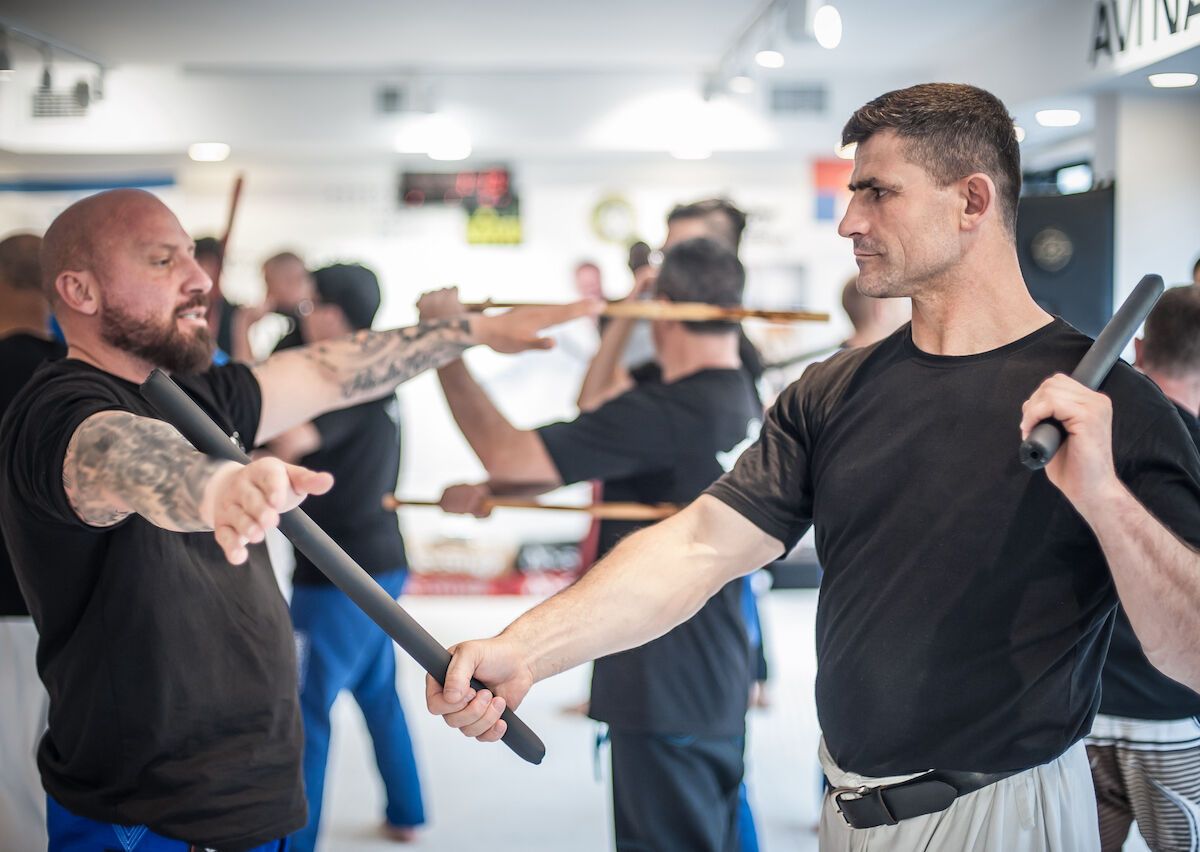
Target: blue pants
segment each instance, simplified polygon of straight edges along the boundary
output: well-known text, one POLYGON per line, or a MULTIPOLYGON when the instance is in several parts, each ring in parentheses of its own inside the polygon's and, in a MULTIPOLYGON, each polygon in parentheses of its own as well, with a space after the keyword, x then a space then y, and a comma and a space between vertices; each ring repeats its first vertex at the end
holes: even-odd
MULTIPOLYGON (((742 614, 746 623, 747 637, 752 651, 756 657, 761 657, 763 644, 760 618, 755 594, 752 585, 752 575, 746 575, 743 580, 742 614)), ((738 833, 740 844, 740 852, 759 852, 759 845, 753 813, 749 802, 747 785, 744 780, 739 784, 738 809, 738 833)))
MULTIPOLYGON (((309 852, 315 848, 321 812, 330 736, 330 710, 340 690, 349 689, 361 709, 373 743, 377 765, 385 787, 387 823, 398 826, 418 826, 425 822, 420 784, 410 736, 396 689, 396 668, 393 641, 341 591, 334 586, 295 585, 291 607, 299 660, 300 700, 305 740, 303 766, 310 822, 291 839, 296 852, 309 852)), ((374 577, 393 598, 399 596, 407 571, 397 570, 374 577)))
MULTIPOLYGON (((52 798, 47 796, 47 826, 49 838, 48 852, 105 852, 109 850, 123 850, 127 852, 190 852, 194 847, 186 842, 167 838, 149 831, 145 826, 123 826, 101 822, 78 816, 68 811, 52 798)), ((292 848, 285 837, 256 847, 249 852, 287 852, 292 848)))

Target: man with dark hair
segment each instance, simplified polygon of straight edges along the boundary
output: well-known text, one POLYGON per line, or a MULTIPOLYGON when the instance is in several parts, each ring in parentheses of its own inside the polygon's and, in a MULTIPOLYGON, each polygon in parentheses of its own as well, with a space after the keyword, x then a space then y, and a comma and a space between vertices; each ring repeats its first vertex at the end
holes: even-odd
POLYGON ((746 214, 727 199, 715 198, 691 203, 676 205, 667 216, 668 229, 672 223, 689 221, 704 220, 710 233, 724 244, 730 247, 735 254, 739 251, 742 235, 746 226, 746 214))
POLYGON ((233 440, 248 448, 318 415, 390 394, 399 383, 481 342, 506 352, 545 347, 536 329, 583 314, 589 306, 515 311, 499 317, 462 317, 399 330, 360 333, 276 356, 253 368, 238 364, 210 368, 212 348, 204 312, 211 282, 193 258, 193 243, 169 209, 148 192, 116 189, 75 202, 51 223, 41 249, 41 275, 68 343, 68 357, 42 366, 11 404, 0 427, 0 523, 15 571, 39 634, 38 670, 50 693, 49 726, 38 751, 51 850, 132 848, 144 839, 162 848, 213 847, 237 851, 286 848, 285 837, 305 824, 294 642, 290 621, 262 542, 281 514, 333 484, 328 475, 265 457, 244 466, 202 456, 139 395, 138 386, 156 368, 166 370, 233 440))
MULTIPOLYGON (((604 323, 600 345, 588 368, 578 396, 578 406, 581 411, 590 411, 633 387, 638 382, 658 379, 650 341, 637 339, 638 330, 646 325, 634 320, 617 318, 604 323)), ((662 248, 664 252, 682 241, 703 237, 718 241, 736 255, 746 223, 746 215, 730 202, 723 199, 710 199, 674 207, 667 219, 667 235, 662 248)), ((644 298, 653 293, 656 271, 652 265, 646 264, 634 270, 634 286, 627 298, 633 300, 644 298)), ((739 329, 739 358, 756 382, 762 372, 761 359, 753 345, 739 329)))
MULTIPOLYGON (((622 850, 690 850, 694 852, 738 852, 739 787, 742 779, 746 708, 752 679, 749 643, 742 614, 743 581, 733 578, 681 625, 643 647, 599 659, 594 668, 589 716, 609 726, 616 846, 622 850)), ((754 388, 737 357, 737 324, 654 321, 651 325, 663 381, 643 383, 574 420, 525 431, 511 426, 459 361, 438 371, 453 416, 493 482, 543 491, 578 481, 603 480, 605 500, 686 504, 718 478, 758 427, 761 410, 754 388)), ((726 247, 702 238, 680 242, 666 253, 656 287, 657 299, 740 305, 744 276, 741 264, 726 247)), ((446 510, 484 514, 480 506, 490 493, 484 484, 450 487, 442 499, 446 510)), ((645 523, 605 521, 600 526, 600 556, 645 523)))
MULTIPOLYGON (((838 232, 852 240, 863 294, 913 298, 913 322, 879 343, 842 352, 811 368, 771 407, 759 441, 740 456, 735 469, 679 514, 628 538, 576 584, 522 616, 494 639, 458 644, 443 687, 429 681, 426 703, 455 727, 489 742, 505 732, 496 711, 468 689, 472 673, 514 707, 535 681, 599 655, 639 645, 684 619, 725 583, 786 551, 815 521, 817 550, 824 572, 817 616, 817 710, 824 736, 819 752, 829 785, 821 821, 822 850, 1095 850, 1099 845, 1094 794, 1083 742, 1100 700, 1100 676, 1118 592, 1152 664, 1190 687, 1200 685, 1200 460, 1175 407, 1130 366, 1118 363, 1097 393, 1068 378, 1092 341, 1037 306, 1021 277, 1010 214, 1019 176, 1013 122, 998 99, 968 85, 928 84, 883 95, 854 115, 842 139, 857 142, 849 205, 838 232), (1068 437, 1044 471, 1031 471, 1018 462, 1018 441, 1048 417, 1060 421, 1068 437)), ((671 699, 688 703, 712 687, 700 681, 671 699)))
MULTIPOLYGON (((34 849, 46 846, 45 801, 38 778, 35 757, 37 744, 46 726, 48 696, 37 675, 35 660, 37 633, 20 590, 4 541, 0 535, 0 720, 0 731, 0 849, 34 849)), ((0 418, 38 367, 45 361, 63 357, 66 349, 49 335, 50 308, 42 291, 38 256, 42 239, 32 234, 15 234, 0 242, 0 418)))
MULTIPOLYGON (((382 830, 390 839, 411 843, 425 818, 419 777, 407 723, 396 690, 395 649, 389 636, 377 626, 300 551, 296 549, 291 610, 299 662, 301 716, 304 728, 304 779, 309 811, 308 824, 290 839, 296 852, 310 852, 315 848, 320 826, 331 731, 330 709, 341 691, 348 690, 362 711, 387 799, 382 830)), ((407 574, 407 557, 395 514, 380 506, 379 495, 396 491, 401 449, 398 400, 391 395, 323 415, 284 433, 267 445, 267 450, 282 460, 331 473, 336 481, 330 492, 307 499, 305 512, 394 598, 401 593, 407 574)), ((382 298, 377 278, 370 269, 356 264, 337 264, 313 272, 319 300, 300 323, 304 341, 309 346, 371 328, 382 298)))
MULTIPOLYGON (((1159 672, 1149 662, 1123 607, 1119 606, 1102 678, 1101 704, 1087 744, 1099 812, 1101 847, 1106 852, 1121 850, 1133 820, 1150 849, 1188 849, 1196 847, 1196 814, 1200 812, 1200 694, 1159 672)), ((1135 340, 1136 366, 1173 401, 1195 445, 1200 446, 1200 285, 1167 289, 1145 322, 1143 338, 1135 340)))

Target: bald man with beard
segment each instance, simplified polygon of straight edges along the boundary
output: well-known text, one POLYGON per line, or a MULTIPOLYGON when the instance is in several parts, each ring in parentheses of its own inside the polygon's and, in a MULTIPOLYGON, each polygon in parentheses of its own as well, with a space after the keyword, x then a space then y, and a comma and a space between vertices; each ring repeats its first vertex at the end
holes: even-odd
POLYGON ((516 311, 498 317, 458 316, 402 329, 354 334, 277 355, 257 366, 209 367, 212 353, 205 308, 212 283, 194 260, 194 244, 170 210, 148 192, 119 190, 88 197, 62 212, 45 234, 41 257, 42 283, 66 336, 68 357, 39 368, 0 424, 0 520, 21 587, 39 633, 38 668, 50 695, 49 726, 37 758, 47 798, 49 849, 215 848, 232 851, 286 848, 286 836, 305 824, 295 655, 290 621, 262 542, 281 514, 332 485, 332 477, 267 457, 244 466, 201 455, 141 399, 137 385, 161 367, 244 449, 324 413, 385 396, 411 376, 454 359, 476 343, 507 353, 548 346, 539 329, 598 309, 590 304, 516 311))

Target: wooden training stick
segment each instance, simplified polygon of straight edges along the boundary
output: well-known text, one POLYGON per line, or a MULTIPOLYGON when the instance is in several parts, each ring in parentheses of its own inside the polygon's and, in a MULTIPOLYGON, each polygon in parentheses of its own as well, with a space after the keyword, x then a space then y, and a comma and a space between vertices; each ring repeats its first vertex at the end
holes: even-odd
MULTIPOLYGON (((749 319, 758 319, 777 323, 810 322, 827 322, 830 318, 829 313, 794 310, 769 310, 715 305, 695 302, 670 302, 647 300, 643 301, 621 301, 609 302, 602 314, 607 317, 656 320, 672 320, 688 322, 721 321, 739 321, 749 319)), ((503 302, 489 300, 484 302, 464 304, 465 309, 472 311, 533 306, 546 306, 547 303, 503 302)))
MULTIPOLYGON (((645 521, 661 520, 678 512, 681 507, 671 504, 647 504, 628 502, 614 502, 575 506, 542 504, 534 500, 509 497, 492 497, 484 502, 488 508, 536 509, 553 511, 582 512, 602 520, 645 521)), ((440 507, 439 502, 401 499, 391 494, 385 494, 382 499, 383 508, 391 512, 404 507, 440 507)))

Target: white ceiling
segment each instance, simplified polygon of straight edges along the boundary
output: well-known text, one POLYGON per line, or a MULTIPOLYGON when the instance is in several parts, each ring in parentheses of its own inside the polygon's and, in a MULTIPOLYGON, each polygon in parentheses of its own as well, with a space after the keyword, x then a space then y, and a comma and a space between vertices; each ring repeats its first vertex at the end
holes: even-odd
MULTIPOLYGON (((660 69, 671 71, 697 71, 713 66, 763 5, 762 0, 558 0, 337 0, 205 0, 5 0, 0 19, 50 35, 115 65, 135 63, 268 69, 333 70, 412 68, 431 71, 660 69)), ((922 65, 988 23, 1040 5, 1034 0, 905 0, 843 0, 837 3, 844 20, 844 42, 837 51, 826 51, 813 44, 794 49, 788 58, 809 70, 922 65)))

